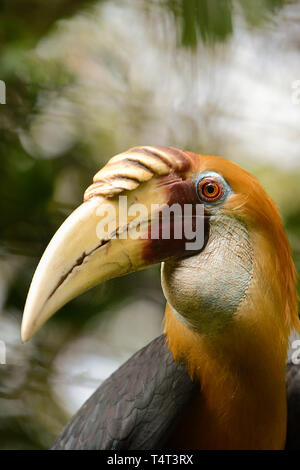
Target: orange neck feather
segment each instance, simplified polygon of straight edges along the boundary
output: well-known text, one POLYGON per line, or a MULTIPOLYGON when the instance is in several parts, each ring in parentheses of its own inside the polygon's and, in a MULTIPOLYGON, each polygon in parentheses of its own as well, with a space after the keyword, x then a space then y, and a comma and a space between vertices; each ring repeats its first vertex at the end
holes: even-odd
MULTIPOLYGON (((273 358, 270 350, 267 355, 261 343, 268 338, 258 336, 257 332, 247 335, 248 341, 244 341, 247 324, 223 334, 222 342, 217 338, 199 338, 197 334, 181 324, 168 306, 165 317, 165 326, 169 347, 178 362, 186 361, 190 375, 195 380, 199 380, 201 385, 201 393, 196 397, 184 419, 179 426, 180 432, 177 436, 180 447, 198 449, 270 449, 283 448, 285 439, 286 415, 285 392, 285 353, 281 358, 278 350, 273 358)), ((286 346, 284 341, 280 346, 284 350, 286 346)))
POLYGON ((192 379, 201 382, 201 392, 194 400, 179 426, 173 445, 187 448, 202 449, 279 449, 284 448, 286 431, 286 412, 285 371, 288 340, 291 323, 297 326, 296 313, 292 319, 283 314, 288 313, 286 304, 291 282, 282 284, 282 276, 278 276, 276 270, 277 261, 276 249, 271 249, 265 236, 257 233, 253 238, 255 267, 253 278, 245 298, 232 321, 221 331, 212 336, 198 334, 182 324, 167 304, 165 316, 165 330, 169 347, 177 362, 184 362, 192 379), (283 292, 284 287, 288 292, 283 292))

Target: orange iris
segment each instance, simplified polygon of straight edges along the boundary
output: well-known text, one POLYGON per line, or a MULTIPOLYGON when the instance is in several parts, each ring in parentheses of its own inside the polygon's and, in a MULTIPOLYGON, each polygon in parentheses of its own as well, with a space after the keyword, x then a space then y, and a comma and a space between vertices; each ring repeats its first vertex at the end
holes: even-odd
POLYGON ((209 179, 203 179, 199 184, 199 193, 200 197, 206 201, 213 201, 217 200, 222 196, 223 192, 222 186, 217 182, 213 180, 209 179))

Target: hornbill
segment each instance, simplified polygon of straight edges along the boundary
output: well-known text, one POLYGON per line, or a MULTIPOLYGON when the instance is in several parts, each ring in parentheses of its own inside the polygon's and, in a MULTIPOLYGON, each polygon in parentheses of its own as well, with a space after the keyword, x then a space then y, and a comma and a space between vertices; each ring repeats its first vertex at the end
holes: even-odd
POLYGON ((84 203, 71 214, 53 237, 38 266, 29 291, 22 323, 22 338, 25 342, 61 307, 79 294, 104 281, 162 262, 161 277, 163 290, 167 303, 164 320, 164 334, 139 351, 105 381, 72 419, 54 445, 55 449, 278 449, 300 446, 300 367, 291 363, 286 366, 290 330, 299 330, 295 270, 288 243, 277 208, 254 177, 227 159, 183 151, 171 147, 145 146, 133 148, 112 158, 96 175, 93 183, 85 193, 84 203), (204 238, 201 246, 187 250, 187 236, 175 237, 175 227, 185 222, 184 217, 168 217, 173 228, 171 238, 151 237, 154 224, 161 230, 163 220, 161 207, 187 206, 193 207, 189 217, 195 226, 197 208, 202 208, 201 216, 204 238), (147 209, 138 219, 129 209, 135 204, 147 209), (120 197, 127 196, 127 219, 121 214, 120 197), (111 223, 116 214, 118 222, 116 229, 111 223), (105 227, 99 231, 99 222, 105 219, 105 227), (157 213, 149 209, 157 204, 157 213))

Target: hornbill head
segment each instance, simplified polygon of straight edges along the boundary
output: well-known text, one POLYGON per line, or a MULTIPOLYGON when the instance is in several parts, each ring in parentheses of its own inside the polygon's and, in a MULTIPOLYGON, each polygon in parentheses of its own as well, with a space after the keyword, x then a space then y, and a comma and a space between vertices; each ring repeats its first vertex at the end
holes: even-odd
POLYGON ((295 273, 286 236, 276 207, 255 178, 235 164, 220 157, 200 155, 170 147, 146 146, 134 148, 114 157, 94 176, 94 182, 86 191, 83 204, 72 213, 53 237, 36 270, 27 299, 22 325, 22 338, 25 342, 62 306, 83 292, 104 281, 162 262, 162 287, 169 306, 166 328, 175 329, 174 322, 185 330, 211 337, 228 330, 239 323, 250 329, 256 323, 270 325, 279 331, 282 338, 286 338, 290 327, 298 327, 295 273), (164 221, 171 226, 169 236, 162 236, 164 221), (262 308, 254 310, 250 306, 258 302, 262 308), (189 234, 185 231, 187 220, 191 225, 189 234), (166 216, 163 210, 172 207, 166 216), (185 206, 190 206, 185 214, 185 206), (271 304, 277 308, 270 309, 271 304))

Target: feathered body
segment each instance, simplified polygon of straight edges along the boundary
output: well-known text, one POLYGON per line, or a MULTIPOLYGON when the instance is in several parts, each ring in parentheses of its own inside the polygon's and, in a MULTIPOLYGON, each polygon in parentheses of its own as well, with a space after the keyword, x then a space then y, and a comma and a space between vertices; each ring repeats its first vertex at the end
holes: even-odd
MULTIPOLYGON (((176 360, 185 363, 192 378, 201 382, 201 394, 195 397, 189 414, 184 417, 173 444, 185 442, 186 448, 191 448, 272 449, 284 448, 286 431, 286 406, 285 373, 289 335, 292 329, 299 329, 297 292, 295 287, 296 275, 287 238, 276 206, 253 176, 226 160, 217 157, 201 156, 196 171, 214 170, 222 174, 235 193, 224 205, 221 218, 214 223, 220 227, 226 216, 239 219, 247 229, 247 247, 242 246, 241 237, 236 238, 232 224, 222 225, 222 236, 229 245, 233 245, 235 253, 228 253, 232 260, 237 253, 242 263, 247 257, 252 259, 245 267, 250 271, 250 279, 234 315, 220 332, 212 334, 199 334, 181 323, 168 305, 165 314, 165 330, 168 340, 168 345, 176 360)), ((210 239, 205 249, 199 256, 202 265, 210 264, 210 245, 216 242, 210 239)), ((211 296, 211 286, 208 294, 211 296)))
MULTIPOLYGON (((160 339, 121 369, 89 401, 86 410, 87 419, 99 420, 98 429, 102 430, 112 422, 121 422, 121 436, 115 445, 111 439, 90 442, 86 431, 82 442, 78 432, 85 414, 85 408, 75 417, 65 432, 62 442, 76 448, 98 448, 127 443, 133 449, 136 441, 128 437, 135 435, 134 426, 141 426, 144 441, 154 446, 159 445, 153 436, 153 426, 144 422, 154 416, 156 426, 171 423, 168 448, 203 449, 281 449, 285 446, 287 414, 285 375, 289 335, 291 330, 300 330, 297 307, 296 276, 288 242, 277 208, 254 177, 233 163, 223 158, 186 152, 169 147, 137 147, 115 157, 95 176, 93 185, 85 192, 85 202, 67 220, 54 237, 46 251, 35 274, 27 301, 22 328, 23 339, 27 340, 58 309, 77 295, 103 281, 162 262, 162 286, 167 302, 164 325, 168 348, 179 368, 150 361, 154 382, 145 398, 150 407, 158 389, 170 380, 167 369, 183 382, 185 390, 189 390, 188 405, 181 412, 179 423, 174 419, 180 408, 162 407, 169 414, 157 416, 156 410, 146 411, 130 421, 126 397, 131 396, 130 384, 120 384, 119 392, 115 387, 117 379, 124 380, 127 370, 131 381, 135 371, 155 345, 170 364, 160 339), (205 244, 194 254, 185 250, 185 239, 164 240, 147 237, 124 241, 120 235, 126 230, 130 233, 130 223, 100 240, 96 233, 98 211, 109 202, 118 214, 118 195, 127 195, 129 207, 136 202, 149 208, 151 204, 203 205, 204 211, 205 244), (109 392, 113 383, 112 395, 107 397, 107 408, 96 405, 95 400, 109 392), (186 371, 196 386, 191 388, 185 376, 186 371), (115 407, 124 385, 125 392, 119 406, 115 407), (119 411, 124 410, 124 423, 119 411)), ((144 387, 143 377, 150 377, 138 370, 140 391, 144 387)), ((148 218, 143 221, 149 234, 153 220, 148 218)))

